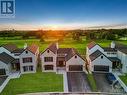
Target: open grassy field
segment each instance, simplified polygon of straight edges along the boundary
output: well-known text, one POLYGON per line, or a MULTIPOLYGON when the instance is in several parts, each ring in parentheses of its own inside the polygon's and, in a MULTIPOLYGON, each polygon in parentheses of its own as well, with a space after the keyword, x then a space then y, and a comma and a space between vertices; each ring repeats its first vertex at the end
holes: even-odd
MULTIPOLYGON (((57 41, 57 39, 53 38, 51 38, 45 39, 45 42, 41 43, 39 39, 26 39, 24 40, 20 37, 14 37, 4 38, 0 37, 0 45, 8 43, 13 43, 17 45, 18 47, 23 48, 24 43, 30 44, 34 43, 38 45, 39 45, 40 49, 40 53, 41 52, 51 43, 55 41, 57 41)), ((59 42, 60 47, 64 47, 68 48, 66 47, 70 48, 72 47, 77 49, 78 50, 80 54, 85 54, 86 46, 90 41, 86 41, 85 36, 84 38, 81 42, 73 40, 74 39, 67 37, 69 38, 65 37, 63 41, 59 42)), ((104 47, 109 46, 111 42, 110 40, 96 40, 97 43, 104 47)), ((127 45, 127 41, 125 40, 123 41, 117 41, 127 45)))
POLYGON ((14 95, 26 93, 41 92, 62 92, 63 90, 63 76, 61 75, 49 72, 50 73, 46 72, 46 73, 39 72, 32 74, 28 74, 20 75, 22 76, 18 79, 13 79, 9 81, 9 82, 3 91, 0 95, 14 95))

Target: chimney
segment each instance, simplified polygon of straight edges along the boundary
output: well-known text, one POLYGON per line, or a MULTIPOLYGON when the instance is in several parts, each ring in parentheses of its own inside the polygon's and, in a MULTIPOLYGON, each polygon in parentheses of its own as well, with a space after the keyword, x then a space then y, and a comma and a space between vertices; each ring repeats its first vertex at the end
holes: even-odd
POLYGON ((28 48, 27 47, 27 43, 24 44, 24 49, 28 48))
POLYGON ((115 42, 113 40, 111 43, 111 48, 115 48, 115 42))
POLYGON ((57 41, 56 44, 57 50, 59 48, 58 43, 57 41))

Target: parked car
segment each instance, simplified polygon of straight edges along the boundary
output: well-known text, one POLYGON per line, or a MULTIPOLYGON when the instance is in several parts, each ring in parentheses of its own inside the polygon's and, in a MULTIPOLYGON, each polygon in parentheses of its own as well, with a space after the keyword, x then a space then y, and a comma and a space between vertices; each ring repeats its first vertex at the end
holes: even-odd
POLYGON ((111 73, 107 73, 106 76, 106 78, 109 83, 110 84, 112 84, 115 80, 116 82, 116 80, 115 76, 111 73))

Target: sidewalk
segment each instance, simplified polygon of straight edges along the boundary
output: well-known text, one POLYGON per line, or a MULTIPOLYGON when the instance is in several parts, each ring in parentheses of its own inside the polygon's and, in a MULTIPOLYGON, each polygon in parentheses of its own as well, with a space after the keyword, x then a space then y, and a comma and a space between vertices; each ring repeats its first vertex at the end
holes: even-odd
POLYGON ((67 72, 64 70, 59 70, 57 74, 63 74, 63 79, 64 91, 66 94, 68 91, 68 85, 67 76, 67 72))

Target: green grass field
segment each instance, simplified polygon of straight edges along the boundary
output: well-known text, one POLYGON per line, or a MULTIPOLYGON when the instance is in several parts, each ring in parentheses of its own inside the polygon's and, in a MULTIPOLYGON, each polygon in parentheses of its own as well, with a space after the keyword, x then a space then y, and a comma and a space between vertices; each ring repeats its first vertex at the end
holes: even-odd
POLYGON ((44 73, 40 72, 38 72, 34 74, 27 74, 21 75, 21 77, 17 79, 13 79, 9 81, 9 82, 3 91, 0 95, 14 95, 26 93, 41 92, 62 92, 63 90, 63 76, 61 75, 49 72, 48 74, 48 72, 44 73))
MULTIPOLYGON (((1 36, 0 41, 0 45, 8 43, 13 43, 17 45, 18 47, 23 48, 24 43, 30 44, 34 43, 38 45, 40 48, 40 52, 41 52, 51 43, 57 40, 57 39, 52 38, 46 39, 45 38, 45 42, 41 43, 39 39, 28 39, 24 40, 20 37, 16 37, 2 38, 1 36)), ((79 42, 78 40, 78 42, 74 40, 71 38, 63 38, 65 39, 61 42, 59 42, 60 47, 71 48, 72 48, 72 47, 77 49, 78 50, 80 54, 85 54, 86 46, 90 41, 86 41, 85 38, 85 36, 82 42, 79 42)), ((112 41, 106 40, 96 40, 97 43, 104 47, 109 46, 111 42, 112 41)), ((117 41, 120 42, 127 45, 127 41, 117 41)))
MULTIPOLYGON (((29 74, 23 75, 18 79, 14 79, 10 81, 3 91, 1 95, 15 95, 20 93, 37 92, 48 92, 53 91, 51 92, 58 91, 63 91, 63 82, 62 75, 57 75, 54 73, 46 73, 38 72, 34 74, 29 74)), ((8 43, 13 43, 17 45, 18 47, 23 48, 24 43, 30 44, 34 43, 38 45, 40 48, 40 52, 41 52, 51 43, 57 40, 57 39, 52 38, 48 39, 45 39, 45 42, 41 43, 39 39, 28 39, 24 40, 20 38, 22 37, 16 37, 4 38, 0 37, 0 45, 8 43)), ((81 42, 75 41, 71 38, 67 37, 69 38, 63 38, 65 39, 61 42, 59 42, 60 47, 71 48, 76 48, 79 52, 81 54, 85 54, 86 46, 90 41, 86 41, 85 38, 81 42)), ((102 46, 105 47, 110 45, 111 41, 105 40, 97 40, 96 42, 102 46)), ((89 80, 92 81, 93 85, 91 85, 94 92, 95 90, 96 92, 96 86, 94 82, 92 77, 90 76, 89 75, 89 80)), ((127 41, 118 41, 120 42, 127 45, 127 41)))
POLYGON ((127 84, 127 74, 124 76, 119 76, 121 80, 125 83, 126 86, 127 84))

